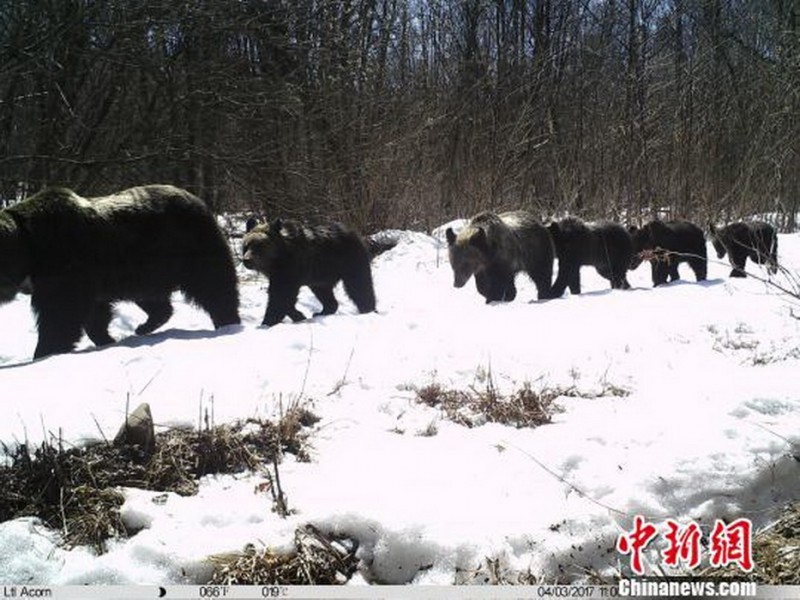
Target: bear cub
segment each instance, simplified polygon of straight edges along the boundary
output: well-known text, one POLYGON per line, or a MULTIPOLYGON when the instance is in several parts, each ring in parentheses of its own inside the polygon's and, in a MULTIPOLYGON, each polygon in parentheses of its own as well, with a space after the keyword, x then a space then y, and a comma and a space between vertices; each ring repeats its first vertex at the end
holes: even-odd
POLYGON ((655 256, 651 260, 652 282, 656 286, 680 279, 678 268, 680 263, 686 262, 694 272, 697 281, 704 281, 707 276, 707 253, 704 233, 701 228, 688 221, 668 221, 654 220, 639 228, 633 226, 629 229, 633 242, 634 255, 630 268, 636 269, 643 261, 642 252, 655 251, 655 256))
POLYGON ((527 211, 512 211, 499 214, 487 211, 474 216, 457 235, 451 227, 446 230, 449 259, 454 275, 454 287, 461 289, 474 274, 478 292, 485 298, 487 303, 494 301, 511 301, 516 297, 515 276, 520 271, 525 271, 536 285, 539 299, 551 298, 551 284, 555 250, 548 230, 527 211))
POLYGON ((729 277, 747 277, 744 269, 747 258, 760 265, 766 264, 770 273, 774 274, 778 271, 777 250, 778 241, 775 229, 765 222, 746 222, 733 223, 720 228, 710 225, 711 240, 719 259, 723 258, 727 252, 733 269, 729 277))
POLYGON ((553 297, 560 297, 568 286, 572 294, 581 294, 580 266, 593 266, 601 276, 610 281, 612 289, 630 289, 626 276, 633 254, 633 244, 630 234, 623 226, 609 222, 602 222, 595 224, 587 224, 575 217, 569 217, 557 222, 552 223, 547 227, 553 239, 559 264, 557 277, 552 290, 553 297))
POLYGON ((338 304, 333 291, 336 284, 341 281, 347 294, 361 313, 374 312, 376 305, 369 251, 360 235, 340 224, 309 226, 293 220, 276 219, 270 223, 257 225, 245 234, 243 241, 243 263, 245 267, 261 273, 269 279, 268 301, 262 325, 273 326, 288 316, 297 323, 307 317, 295 307, 300 286, 308 286, 322 305, 321 316, 337 312, 338 304))

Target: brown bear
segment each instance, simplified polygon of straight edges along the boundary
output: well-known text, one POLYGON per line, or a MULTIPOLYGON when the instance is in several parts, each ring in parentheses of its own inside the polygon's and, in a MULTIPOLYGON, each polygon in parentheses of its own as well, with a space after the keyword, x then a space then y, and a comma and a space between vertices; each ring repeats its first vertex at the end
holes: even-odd
POLYGON ((678 220, 672 221, 663 221, 656 219, 639 228, 633 226, 628 229, 633 241, 634 253, 630 268, 635 270, 641 263, 645 253, 652 253, 651 264, 653 287, 680 279, 678 267, 681 262, 686 262, 694 272, 697 281, 704 281, 707 276, 707 252, 704 233, 701 228, 691 222, 678 220))
POLYGON ((300 286, 308 286, 322 304, 322 310, 315 314, 328 315, 337 312, 338 304, 333 291, 336 284, 341 280, 347 294, 361 313, 374 312, 376 305, 369 251, 360 235, 338 223, 314 226, 305 225, 293 220, 276 219, 270 223, 257 225, 246 234, 243 241, 243 263, 245 267, 259 272, 269 278, 268 301, 262 325, 273 326, 288 316, 297 323, 307 317, 295 307, 300 286))
POLYGON ((773 227, 767 223, 756 221, 747 223, 743 222, 733 223, 717 229, 712 223, 710 226, 711 240, 716 251, 718 258, 722 259, 727 252, 733 268, 729 277, 747 277, 744 269, 747 257, 757 264, 766 264, 770 273, 774 274, 778 271, 777 250, 777 236, 773 227))
POLYGON ((495 301, 511 301, 516 297, 515 276, 520 271, 525 271, 536 285, 539 299, 550 298, 555 249, 549 231, 527 211, 513 211, 501 213, 487 211, 474 216, 457 235, 450 227, 446 231, 450 263, 454 274, 454 287, 461 289, 474 274, 478 292, 485 298, 487 303, 495 301))
POLYGON ((179 289, 190 300, 208 313, 216 327, 239 323, 237 278, 231 251, 213 215, 202 201, 185 190, 166 185, 150 185, 128 189, 106 197, 84 198, 65 188, 49 188, 0 212, 0 303, 11 301, 18 291, 30 291, 32 308, 37 319, 38 337, 34 358, 70 351, 79 340, 83 330, 97 347, 113 342, 108 330, 114 301, 133 300, 148 313, 148 320, 137 328, 137 333, 147 333, 162 325, 172 314, 171 293, 179 289))
POLYGON ((548 227, 553 239, 559 264, 558 275, 552 289, 552 297, 560 297, 568 286, 572 294, 581 294, 580 266, 593 266, 600 275, 610 281, 612 289, 630 289, 626 276, 633 254, 633 243, 629 232, 621 225, 605 221, 589 225, 576 217, 568 217, 558 222, 553 222, 548 227))

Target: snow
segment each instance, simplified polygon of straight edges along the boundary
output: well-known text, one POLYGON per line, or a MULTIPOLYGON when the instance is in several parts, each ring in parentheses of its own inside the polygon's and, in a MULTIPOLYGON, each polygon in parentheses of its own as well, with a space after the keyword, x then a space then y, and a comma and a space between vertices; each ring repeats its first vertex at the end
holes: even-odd
MULTIPOLYGON (((129 408, 148 401, 158 428, 199 425, 207 411, 217 424, 254 417, 275 418, 286 403, 297 398, 322 419, 312 428, 312 462, 302 463, 287 455, 279 470, 292 514, 284 520, 271 510, 271 497, 256 490, 265 477, 252 472, 203 478, 197 496, 187 497, 126 488, 121 518, 138 534, 111 542, 105 555, 60 545, 59 534, 28 517, 0 523, 0 583, 31 584, 203 583, 211 574, 210 555, 241 551, 245 544, 289 550, 297 527, 306 523, 359 540, 360 572, 353 582, 451 584, 495 558, 508 578, 528 571, 547 580, 580 581, 590 569, 609 576, 626 571, 629 559, 614 550, 617 535, 630 529, 635 513, 657 523, 694 520, 707 529, 717 519, 750 518, 756 528, 766 525, 787 502, 800 497, 800 394, 799 301, 754 278, 728 279, 729 265, 710 260, 708 281, 697 284, 687 266, 680 266, 684 280, 653 290, 647 265, 629 274, 634 290, 614 291, 590 268, 582 269, 583 294, 537 303, 534 285, 520 274, 516 301, 486 306, 471 284, 454 290, 442 227, 431 235, 399 231, 400 244, 373 261, 379 313, 360 316, 339 288, 340 312, 301 323, 259 328, 266 301, 266 280, 240 269, 243 325, 213 331, 209 317, 175 297, 176 313, 163 330, 146 337, 128 337, 144 316, 133 304, 121 304, 110 332, 121 342, 99 350, 84 340, 75 352, 30 362, 37 336, 26 296, 0 308, 0 396, 6 417, 0 422, 0 442, 8 446, 58 439, 72 445, 113 438, 129 408), (577 391, 557 399, 553 423, 533 429, 491 423, 469 428, 447 421, 440 410, 416 403, 414 389, 434 382, 453 389, 485 388, 489 380, 505 394, 523 387, 577 391)), ((780 260, 788 270, 774 281, 795 287, 800 261, 800 234, 780 235, 780 260)), ((304 289, 298 307, 309 315, 319 303, 304 289)), ((664 569, 654 549, 647 554, 648 569, 664 569)), ((768 277, 760 267, 747 265, 759 277, 768 277)))

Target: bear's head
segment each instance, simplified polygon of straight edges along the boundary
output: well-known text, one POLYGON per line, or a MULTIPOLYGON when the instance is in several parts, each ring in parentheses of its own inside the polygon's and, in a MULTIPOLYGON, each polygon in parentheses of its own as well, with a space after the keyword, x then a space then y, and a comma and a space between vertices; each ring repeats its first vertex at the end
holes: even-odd
POLYGON ((30 293, 30 273, 29 256, 19 229, 14 220, 6 211, 1 211, 0 216, 0 304, 4 304, 13 300, 19 292, 30 293))
POLYGON ((450 227, 446 231, 446 236, 450 263, 454 274, 454 287, 459 288, 463 287, 472 275, 485 269, 489 261, 490 251, 485 229, 468 225, 457 234, 450 227))
POLYGON ((282 222, 279 218, 268 224, 255 225, 243 238, 243 249, 242 260, 245 267, 262 273, 269 276, 276 261, 285 245, 285 240, 282 234, 282 222))
POLYGON ((561 260, 572 262, 591 262, 590 256, 591 250, 591 239, 592 233, 588 225, 576 217, 567 217, 559 221, 553 221, 547 226, 557 257, 561 260))
POLYGON ((723 232, 716 228, 713 223, 709 223, 710 238, 717 255, 718 259, 723 259, 727 251, 724 238, 723 232))

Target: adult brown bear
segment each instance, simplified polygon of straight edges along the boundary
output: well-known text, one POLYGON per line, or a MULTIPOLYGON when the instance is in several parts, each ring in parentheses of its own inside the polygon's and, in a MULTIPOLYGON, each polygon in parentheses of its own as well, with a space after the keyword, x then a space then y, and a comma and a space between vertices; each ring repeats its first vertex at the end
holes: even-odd
POLYGON ((70 351, 79 340, 83 330, 97 346, 114 342, 108 333, 112 303, 125 299, 136 302, 148 313, 148 320, 136 330, 145 334, 164 324, 172 314, 170 294, 177 289, 209 314, 215 327, 239 323, 237 278, 230 249, 213 216, 202 201, 185 190, 166 185, 150 185, 128 189, 106 197, 84 198, 65 188, 49 188, 0 212, 0 303, 8 302, 20 291, 30 291, 32 308, 37 318, 38 340, 34 358, 70 351))

